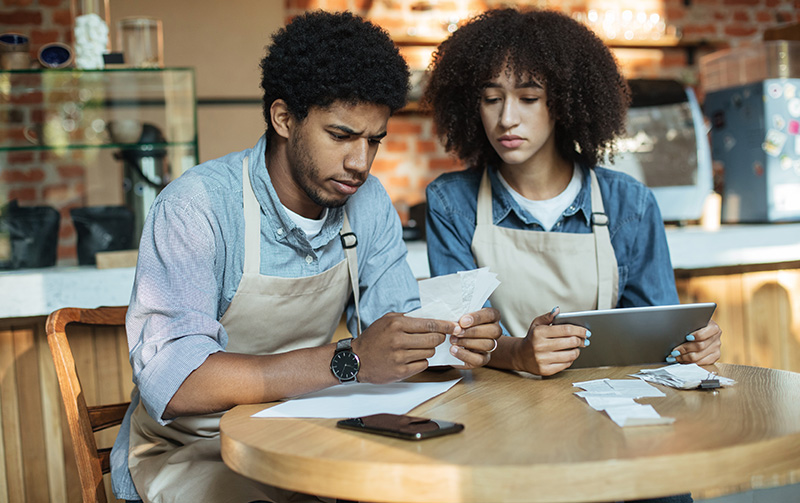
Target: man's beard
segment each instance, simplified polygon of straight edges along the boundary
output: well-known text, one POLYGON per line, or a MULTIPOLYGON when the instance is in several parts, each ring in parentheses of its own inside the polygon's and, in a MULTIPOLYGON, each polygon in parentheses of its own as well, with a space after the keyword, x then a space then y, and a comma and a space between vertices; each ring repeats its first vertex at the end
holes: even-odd
POLYGON ((288 154, 291 172, 295 181, 298 185, 306 194, 310 200, 319 206, 325 208, 337 208, 345 205, 349 197, 344 197, 337 199, 326 197, 320 189, 314 186, 314 180, 320 180, 319 170, 316 164, 303 146, 304 142, 304 134, 300 131, 297 136, 290 140, 288 145, 289 149, 288 154))

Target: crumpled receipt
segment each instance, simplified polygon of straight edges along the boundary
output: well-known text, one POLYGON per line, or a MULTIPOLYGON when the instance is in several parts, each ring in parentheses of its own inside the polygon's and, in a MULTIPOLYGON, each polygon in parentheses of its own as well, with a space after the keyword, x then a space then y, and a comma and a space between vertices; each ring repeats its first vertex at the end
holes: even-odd
MULTIPOLYGON (((490 272, 488 267, 461 272, 419 281, 421 308, 405 314, 406 316, 419 318, 444 320, 457 322, 463 315, 480 310, 500 283, 495 273, 490 272)), ((463 365, 463 362, 451 354, 449 350, 451 345, 448 337, 443 343, 436 347, 436 352, 434 356, 428 359, 429 366, 444 365, 463 365)))

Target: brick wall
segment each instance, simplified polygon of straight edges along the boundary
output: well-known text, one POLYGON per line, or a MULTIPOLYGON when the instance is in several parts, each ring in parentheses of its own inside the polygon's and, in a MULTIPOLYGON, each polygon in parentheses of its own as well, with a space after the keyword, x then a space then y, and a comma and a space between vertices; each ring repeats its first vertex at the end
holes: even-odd
POLYGON ((73 40, 72 36, 73 14, 71 10, 72 0, 0 0, 2 7, 0 11, 0 33, 9 32, 18 32, 28 35, 30 39, 30 51, 31 57, 34 61, 40 47, 46 43, 59 42, 71 44, 73 40))
MULTIPOLYGON (((85 185, 82 159, 83 153, 78 151, 34 151, 17 150, 0 153, 0 205, 17 198, 21 205, 49 205, 59 210, 62 216, 59 237, 59 262, 72 263, 76 262, 75 231, 69 216, 70 208, 85 205, 85 185)), ((73 14, 70 0, 0 0, 0 33, 17 32, 29 36, 29 50, 31 61, 36 61, 38 50, 45 44, 53 42, 72 43, 73 14)), ((42 134, 41 128, 37 133, 31 125, 46 123, 43 105, 46 98, 39 90, 41 86, 41 76, 28 74, 17 74, 3 78, 0 94, 0 147, 18 147, 30 144, 24 135, 26 128, 29 136, 42 134)))

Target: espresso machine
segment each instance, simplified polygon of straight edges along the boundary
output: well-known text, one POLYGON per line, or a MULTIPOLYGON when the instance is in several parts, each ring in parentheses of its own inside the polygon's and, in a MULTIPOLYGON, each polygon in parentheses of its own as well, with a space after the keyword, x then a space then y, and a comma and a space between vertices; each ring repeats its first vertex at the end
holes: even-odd
POLYGON ((144 123, 138 142, 123 147, 113 156, 123 162, 123 191, 125 205, 134 213, 134 244, 139 242, 144 221, 151 206, 156 197, 169 181, 169 169, 165 144, 166 140, 160 129, 151 123, 144 123))

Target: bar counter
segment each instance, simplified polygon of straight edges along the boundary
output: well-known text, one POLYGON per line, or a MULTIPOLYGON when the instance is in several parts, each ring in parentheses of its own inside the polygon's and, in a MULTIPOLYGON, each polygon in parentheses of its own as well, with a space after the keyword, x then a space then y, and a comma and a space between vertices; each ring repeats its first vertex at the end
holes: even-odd
MULTIPOLYGON (((773 224, 769 225, 724 225, 717 231, 705 231, 698 227, 685 227, 667 228, 667 234, 673 266, 679 278, 712 272, 725 274, 757 270, 800 269, 800 224, 773 224)), ((97 269, 92 266, 73 266, 0 272, 0 319, 46 315, 60 307, 97 307, 101 305, 126 305, 129 301, 135 268, 97 269)), ((425 243, 421 241, 409 241, 408 261, 417 279, 429 277, 425 243)))

